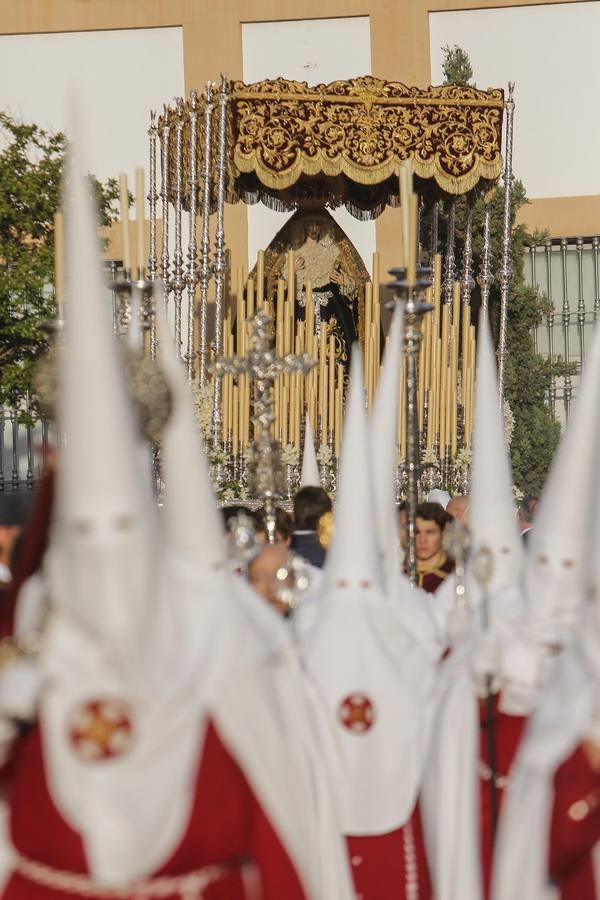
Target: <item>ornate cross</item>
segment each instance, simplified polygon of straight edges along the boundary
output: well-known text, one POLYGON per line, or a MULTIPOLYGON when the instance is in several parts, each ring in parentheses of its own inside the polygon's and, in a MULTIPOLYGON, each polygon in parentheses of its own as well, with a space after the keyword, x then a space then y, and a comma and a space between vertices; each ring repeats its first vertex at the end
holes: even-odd
POLYGON ((246 374, 256 387, 253 405, 254 438, 248 468, 248 486, 252 495, 262 500, 265 508, 268 541, 274 544, 275 526, 274 499, 285 494, 286 490, 284 469, 280 460, 281 450, 279 442, 271 434, 271 426, 275 418, 273 391, 275 380, 280 374, 298 372, 306 375, 316 363, 308 354, 276 356, 274 345, 274 323, 272 317, 261 309, 249 323, 249 352, 247 357, 219 358, 215 364, 215 374, 218 378, 230 373, 235 375, 246 374))

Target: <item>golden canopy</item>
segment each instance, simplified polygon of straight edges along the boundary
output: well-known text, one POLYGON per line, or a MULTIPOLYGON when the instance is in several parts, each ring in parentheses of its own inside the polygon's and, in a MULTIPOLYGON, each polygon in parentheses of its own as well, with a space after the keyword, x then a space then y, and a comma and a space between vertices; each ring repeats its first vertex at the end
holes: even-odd
MULTIPOLYGON (((484 91, 471 87, 448 85, 421 89, 368 76, 311 87, 305 82, 289 81, 281 78, 248 84, 238 81, 229 83, 228 131, 229 141, 228 200, 262 201, 282 209, 291 209, 310 199, 348 207, 355 216, 376 217, 387 204, 398 204, 398 176, 403 159, 411 158, 420 193, 466 194, 481 182, 488 184, 499 177, 502 165, 501 146, 504 99, 502 89, 484 91)), ((174 147, 169 143, 171 186, 175 169, 174 147)), ((202 128, 198 130, 197 153, 202 156, 202 128)), ((170 123, 175 124, 176 109, 166 110, 170 123)))

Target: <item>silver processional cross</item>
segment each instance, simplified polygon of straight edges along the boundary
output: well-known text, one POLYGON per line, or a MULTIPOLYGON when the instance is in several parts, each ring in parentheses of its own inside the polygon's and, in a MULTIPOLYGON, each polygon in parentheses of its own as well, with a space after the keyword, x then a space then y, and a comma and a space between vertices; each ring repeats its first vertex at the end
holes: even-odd
POLYGON ((305 375, 314 367, 315 361, 307 354, 287 354, 278 358, 274 346, 274 319, 261 309, 249 323, 249 351, 247 357, 218 358, 214 366, 215 376, 219 378, 226 374, 246 374, 255 386, 252 421, 254 428, 254 436, 251 453, 248 463, 248 487, 251 495, 263 501, 264 506, 268 543, 275 543, 275 500, 286 493, 285 470, 281 463, 281 443, 271 434, 271 426, 275 419, 274 402, 274 380, 281 375, 299 372, 305 375))

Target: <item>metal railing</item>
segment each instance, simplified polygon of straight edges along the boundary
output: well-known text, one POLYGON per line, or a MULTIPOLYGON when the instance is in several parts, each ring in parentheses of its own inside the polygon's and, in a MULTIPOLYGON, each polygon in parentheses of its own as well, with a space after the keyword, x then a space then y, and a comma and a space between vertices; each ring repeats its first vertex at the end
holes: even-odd
POLYGON ((552 411, 562 421, 566 421, 579 383, 582 368, 596 321, 600 318, 600 236, 552 239, 526 248, 525 275, 527 282, 544 296, 545 306, 542 323, 534 329, 534 342, 537 351, 555 363, 566 362, 574 372, 552 377, 548 398, 552 411))

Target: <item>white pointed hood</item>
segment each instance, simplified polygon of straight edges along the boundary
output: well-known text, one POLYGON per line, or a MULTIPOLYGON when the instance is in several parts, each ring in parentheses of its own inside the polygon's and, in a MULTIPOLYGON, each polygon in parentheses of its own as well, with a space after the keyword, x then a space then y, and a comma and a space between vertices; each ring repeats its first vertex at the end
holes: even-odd
POLYGON ((182 363, 169 332, 162 290, 158 290, 155 298, 157 323, 160 342, 160 365, 170 385, 172 393, 172 413, 162 439, 162 460, 165 489, 164 521, 167 547, 201 569, 214 569, 223 567, 226 559, 226 545, 223 525, 209 473, 208 460, 199 429, 195 419, 190 392, 186 380, 182 363))
POLYGON ((318 462, 315 449, 314 438, 309 416, 306 414, 305 425, 305 430, 300 487, 321 485, 318 462))
POLYGON ((581 605, 583 588, 583 571, 591 501, 590 486, 596 479, 597 447, 593 436, 597 434, 600 406, 600 332, 596 332, 583 373, 579 394, 549 473, 529 540, 524 579, 528 608, 535 636, 541 641, 560 644, 576 620, 581 605))
POLYGON ((369 424, 377 539, 382 560, 387 591, 397 585, 397 578, 401 570, 400 540, 395 498, 395 477, 397 461, 397 425, 403 332, 403 312, 400 305, 396 305, 392 318, 379 386, 369 424))
MULTIPOLYGON (((482 310, 478 329, 473 461, 471 473, 471 490, 469 508, 469 521, 472 541, 471 558, 475 563, 482 552, 491 554, 492 573, 488 586, 488 594, 491 598, 499 590, 513 586, 519 577, 523 559, 522 542, 518 530, 513 496, 511 467, 504 435, 503 417, 501 413, 494 354, 487 314, 482 310)), ((470 603, 474 606, 479 602, 480 589, 470 569, 468 581, 470 603)))
POLYGON ((427 710, 435 678, 436 664, 431 654, 408 634, 397 604, 390 603, 383 593, 383 579, 375 532, 375 519, 371 483, 373 461, 369 451, 360 354, 355 346, 352 356, 351 381, 344 431, 336 507, 337 528, 327 557, 321 594, 321 612, 305 648, 306 666, 319 697, 321 733, 328 751, 345 835, 380 835, 405 825, 412 812, 419 787, 429 724, 427 710))
POLYGON ((134 419, 125 384, 121 351, 112 332, 110 297, 103 281, 96 217, 87 179, 78 160, 79 145, 75 143, 75 153, 70 153, 66 173, 65 221, 66 229, 65 328, 59 368, 58 425, 65 439, 59 455, 53 537, 48 561, 52 595, 58 607, 71 618, 114 643, 116 652, 122 637, 126 645, 139 622, 144 620, 152 577, 152 541, 155 512, 149 501, 149 493, 138 468, 134 419))
POLYGON ((366 416, 364 406, 364 385, 360 349, 355 345, 352 352, 351 379, 346 409, 341 456, 338 477, 335 513, 336 519, 336 530, 326 559, 322 592, 326 595, 341 583, 353 590, 369 587, 379 592, 383 591, 383 574, 377 544, 375 525, 375 510, 371 480, 373 462, 370 451, 366 416))

